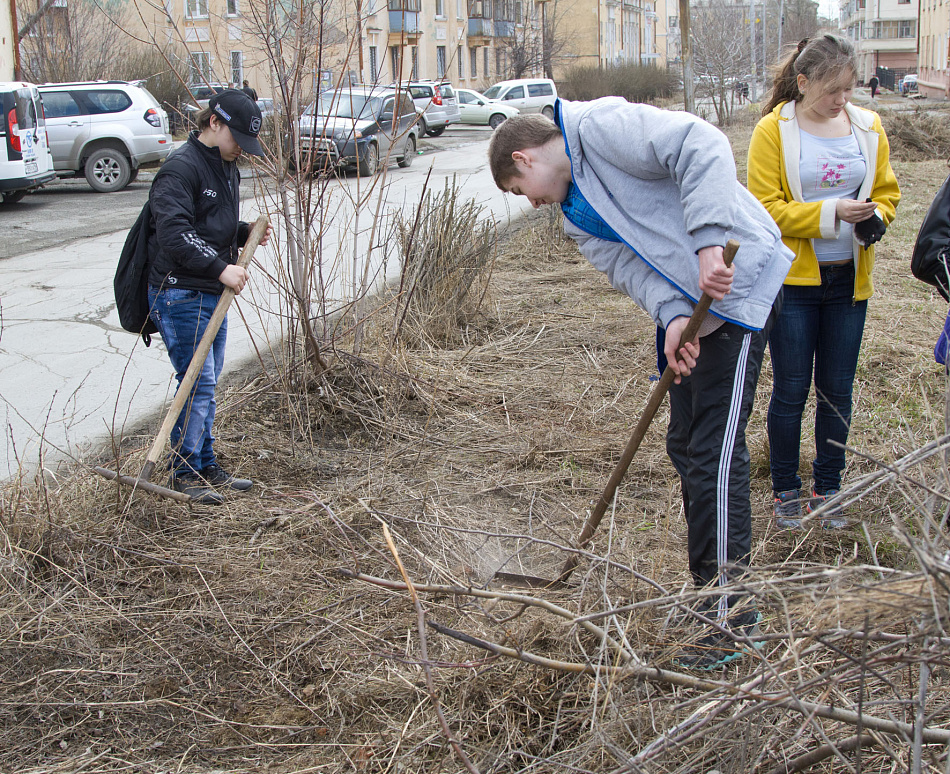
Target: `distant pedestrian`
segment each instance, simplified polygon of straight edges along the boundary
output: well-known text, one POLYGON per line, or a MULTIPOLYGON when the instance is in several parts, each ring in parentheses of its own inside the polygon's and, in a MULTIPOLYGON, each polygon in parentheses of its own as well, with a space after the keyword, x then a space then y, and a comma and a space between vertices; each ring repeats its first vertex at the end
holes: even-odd
POLYGON ((870 78, 868 83, 870 90, 872 99, 876 97, 879 85, 879 78, 875 75, 870 78))
POLYGON ((244 78, 242 91, 252 100, 256 102, 258 100, 258 96, 256 90, 249 85, 249 81, 244 78))

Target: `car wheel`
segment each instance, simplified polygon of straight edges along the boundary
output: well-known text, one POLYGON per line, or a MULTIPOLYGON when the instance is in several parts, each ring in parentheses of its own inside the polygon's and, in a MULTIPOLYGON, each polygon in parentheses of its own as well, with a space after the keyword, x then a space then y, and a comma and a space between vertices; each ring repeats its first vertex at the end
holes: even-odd
POLYGON ((554 117, 554 112, 553 107, 547 106, 542 109, 542 114, 549 119, 553 121, 554 117))
POLYGON ((369 143, 366 147, 363 157, 360 160, 358 166, 358 174, 361 176, 371 176, 377 173, 379 166, 379 151, 378 146, 374 143, 369 143))
POLYGON ((128 183, 132 183, 137 179, 139 172, 139 168, 134 168, 130 172, 128 183))
POLYGON ((411 165, 416 152, 416 144, 414 136, 410 134, 407 138, 403 156, 397 161, 399 167, 403 168, 407 168, 411 165))
POLYGON ((419 132, 420 137, 425 135, 428 131, 428 126, 426 121, 423 117, 419 117, 417 121, 417 125, 419 132))
POLYGON ((437 137, 443 134, 445 128, 444 126, 436 129, 428 129, 427 134, 432 137, 437 137))
POLYGON ((26 190, 16 190, 12 191, 3 192, 2 197, 3 204, 12 204, 18 202, 24 198, 27 192, 26 190))
POLYGON ((102 148, 92 153, 87 160, 84 169, 86 178, 90 186, 97 192, 109 193, 119 191, 128 184, 131 172, 130 163, 123 153, 111 148, 102 148))
POLYGON ((502 114, 493 114, 490 118, 488 123, 493 130, 498 128, 506 119, 506 116, 502 114))

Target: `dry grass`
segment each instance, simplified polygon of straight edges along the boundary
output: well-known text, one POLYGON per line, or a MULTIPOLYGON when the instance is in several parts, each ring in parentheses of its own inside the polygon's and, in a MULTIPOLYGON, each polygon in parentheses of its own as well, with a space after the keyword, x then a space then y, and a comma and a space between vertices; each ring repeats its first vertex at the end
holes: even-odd
MULTIPOLYGON (((663 450, 664 415, 658 416, 570 590, 479 592, 497 568, 553 576, 644 406, 655 370, 652 324, 585 262, 545 213, 508 239, 495 267, 492 292, 449 343, 390 346, 392 325, 379 319, 380 362, 338 355, 326 379, 302 400, 277 392, 269 372, 228 393, 222 401, 218 445, 226 464, 260 483, 220 509, 193 508, 128 493, 82 470, 57 489, 9 486, 0 494, 0 653, 0 772, 452 772, 464 769, 438 721, 434 696, 463 752, 480 772, 785 772, 804 765, 798 757, 834 742, 841 755, 822 758, 814 771, 945 771, 947 744, 915 746, 912 734, 869 728, 874 719, 913 724, 922 683, 927 729, 945 729, 950 721, 947 661, 947 478, 942 446, 944 382, 929 354, 947 306, 908 273, 909 244, 943 173, 931 163, 899 163, 906 198, 881 247, 858 385, 851 444, 894 469, 856 455, 849 458, 853 527, 841 532, 778 533, 772 526, 763 413, 771 375, 766 367, 748 436, 753 458, 754 568, 746 583, 766 617, 760 654, 702 679, 676 671, 670 658, 692 629, 681 605, 691 602, 678 483, 663 450), (424 626, 395 561, 396 552, 414 586, 425 621, 495 644, 495 652, 424 626), (310 406, 309 438, 288 431, 289 404, 310 406), (860 729, 845 717, 826 717, 842 710, 861 715, 860 729), (550 659, 545 667, 517 659, 550 659)), ((144 450, 122 460, 126 471, 138 471, 144 450)))

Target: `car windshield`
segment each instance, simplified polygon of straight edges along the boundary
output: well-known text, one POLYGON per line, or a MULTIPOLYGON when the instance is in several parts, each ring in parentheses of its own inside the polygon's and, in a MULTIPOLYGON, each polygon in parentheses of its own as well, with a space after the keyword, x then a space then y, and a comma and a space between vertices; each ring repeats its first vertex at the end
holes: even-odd
POLYGON ((500 85, 494 85, 484 92, 484 96, 488 99, 496 99, 501 92, 502 86, 500 85))
POLYGON ((380 115, 382 102, 380 98, 351 93, 340 93, 331 91, 323 93, 316 104, 307 109, 305 114, 345 118, 362 118, 367 119, 380 115))

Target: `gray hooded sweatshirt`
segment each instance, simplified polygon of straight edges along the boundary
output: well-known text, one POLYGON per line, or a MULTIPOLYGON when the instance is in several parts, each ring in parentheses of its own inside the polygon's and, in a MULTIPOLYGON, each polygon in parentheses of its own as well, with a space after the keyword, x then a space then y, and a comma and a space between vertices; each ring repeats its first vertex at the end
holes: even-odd
POLYGON ((675 316, 689 315, 700 296, 698 250, 707 246, 724 246, 729 238, 740 242, 731 293, 710 307, 715 316, 749 329, 762 330, 791 264, 794 254, 782 244, 780 230, 764 208, 737 180, 733 153, 727 138, 716 128, 689 113, 663 110, 613 96, 589 102, 558 101, 556 118, 563 131, 574 183, 587 201, 623 241, 619 243, 596 238, 565 220, 565 230, 592 264, 607 275, 612 285, 643 307, 664 329, 675 316))

